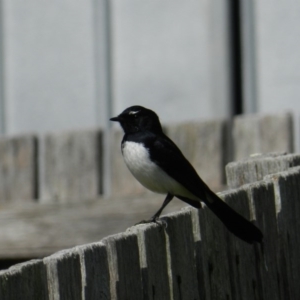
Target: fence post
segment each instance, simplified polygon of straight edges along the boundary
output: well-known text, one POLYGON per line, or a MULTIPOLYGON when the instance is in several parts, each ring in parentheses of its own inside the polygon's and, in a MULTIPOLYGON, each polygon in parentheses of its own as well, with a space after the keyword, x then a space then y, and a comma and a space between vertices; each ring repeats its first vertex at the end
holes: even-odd
POLYGON ((236 188, 248 183, 263 180, 264 176, 271 174, 276 173, 287 170, 292 167, 299 166, 300 164, 300 154, 270 153, 266 153, 268 154, 259 155, 251 157, 245 160, 234 162, 227 164, 226 169, 227 184, 229 188, 236 188))
POLYGON ((28 262, 27 262, 13 266, 7 270, 3 271, 0 271, 0 299, 3 300, 35 299, 44 300, 49 300, 48 292, 47 279, 46 268, 42 260, 33 260, 28 262))
POLYGON ((37 183, 37 138, 33 135, 25 135, 23 136, 9 137, 1 138, 0 141, 0 202, 25 201, 35 201, 37 198, 37 183))
POLYGON ((41 146, 40 157, 40 172, 41 192, 40 201, 48 203, 55 202, 66 202, 90 200, 99 197, 102 191, 102 138, 100 130, 81 130, 83 131, 66 132, 55 134, 47 134, 40 139, 41 146))
POLYGON ((47 269, 47 275, 49 295, 49 300, 59 300, 64 299, 81 300, 82 290, 82 281, 81 268, 80 257, 78 252, 76 248, 72 248, 74 249, 64 250, 56 253, 48 257, 44 258, 44 263, 47 269))

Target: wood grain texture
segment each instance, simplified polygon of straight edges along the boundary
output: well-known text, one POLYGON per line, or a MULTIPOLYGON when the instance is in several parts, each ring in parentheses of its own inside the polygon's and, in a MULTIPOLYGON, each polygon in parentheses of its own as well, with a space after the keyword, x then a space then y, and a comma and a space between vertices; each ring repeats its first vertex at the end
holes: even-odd
POLYGON ((40 157, 39 161, 40 185, 40 202, 47 203, 55 202, 62 203, 81 200, 81 201, 93 199, 101 194, 102 190, 102 136, 100 130, 86 130, 49 134, 40 138, 40 157))
POLYGON ((187 210, 188 211, 182 211, 178 213, 171 214, 163 218, 167 223, 165 230, 168 260, 169 266, 169 275, 172 280, 172 293, 173 299, 181 300, 182 299, 200 299, 197 278, 197 272, 195 262, 195 248, 191 212, 187 210))
MULTIPOLYGON (((108 235, 124 231, 125 229, 142 220, 150 218, 161 205, 164 199, 163 197, 154 195, 149 195, 142 198, 138 197, 125 199, 125 198, 104 199, 100 198, 97 200, 81 203, 57 204, 30 204, 22 205, 0 206, 0 258, 27 258, 42 257, 53 253, 60 250, 82 244, 98 241, 108 235)), ((166 213, 177 210, 186 205, 179 200, 175 199, 166 208, 163 213, 166 213)))
POLYGON ((63 250, 43 259, 45 265, 47 270, 47 277, 49 297, 50 300, 71 299, 77 300, 82 299, 82 279, 81 272, 80 257, 78 252, 76 248, 69 250, 63 250))
POLYGON ((33 135, 25 135, 23 136, 0 138, 0 203, 7 202, 34 202, 37 198, 37 138, 33 135))
POLYGON ((83 282, 83 299, 93 299, 106 300, 111 299, 110 288, 110 278, 108 260, 108 256, 107 249, 104 243, 99 242, 76 247, 79 253, 81 258, 81 266, 83 282))
POLYGON ((142 274, 140 266, 138 243, 137 235, 127 232, 111 236, 104 239, 103 243, 107 246, 108 254, 109 269, 111 281, 111 295, 112 299, 128 299, 137 300, 142 299, 143 292, 142 283, 142 274))
POLYGON ((241 161, 233 162, 227 164, 226 168, 227 184, 229 188, 236 188, 241 186, 245 184, 263 180, 264 176, 276 173, 287 170, 292 167, 299 166, 300 164, 300 154, 272 153, 265 153, 267 154, 257 155, 241 161))
POLYGON ((34 260, 27 262, 13 266, 6 271, 0 271, 0 300, 17 300, 21 299, 28 300, 33 299, 48 300, 49 298, 47 279, 46 268, 42 261, 43 260, 34 260))
MULTIPOLYGON (((29 257, 47 255, 62 248, 67 248, 82 244, 84 245, 58 252, 41 260, 35 260, 14 266, 7 270, 0 272, 0 299, 63 299, 170 299, 300 299, 300 262, 299 258, 300 246, 299 232, 300 228, 300 171, 298 155, 270 154, 242 162, 232 168, 233 172, 241 171, 246 181, 256 180, 237 189, 231 189, 220 194, 221 198, 242 215, 251 220, 262 230, 264 237, 263 247, 259 245, 248 245, 231 234, 223 225, 205 206, 198 211, 190 207, 162 218, 166 225, 149 224, 126 228, 143 219, 147 219, 156 211, 163 201, 163 197, 146 195, 142 197, 116 198, 60 204, 18 203, 2 203, 0 207, 0 258, 29 257), (106 235, 123 231, 111 237, 106 235)), ((174 199, 164 212, 182 207, 183 203, 174 199)))
POLYGON ((144 224, 132 227, 127 230, 138 235, 139 250, 139 254, 142 273, 143 293, 143 300, 160 299, 171 299, 172 289, 171 283, 172 281, 169 275, 169 271, 166 238, 164 228, 156 224, 144 224))
POLYGON ((282 114, 266 115, 261 115, 257 114, 249 115, 243 115, 235 117, 233 121, 233 141, 234 159, 239 160, 244 159, 255 153, 264 153, 272 151, 283 152, 281 151, 292 152, 293 150, 293 121, 290 113, 280 113, 282 114))
POLYGON ((300 263, 299 255, 300 249, 300 240, 299 236, 300 226, 300 205, 299 201, 300 193, 300 167, 296 167, 287 171, 266 177, 273 180, 276 200, 277 225, 278 233, 278 255, 279 273, 278 280, 280 284, 281 294, 286 294, 283 296, 292 299, 298 299, 300 295, 299 277, 300 263))

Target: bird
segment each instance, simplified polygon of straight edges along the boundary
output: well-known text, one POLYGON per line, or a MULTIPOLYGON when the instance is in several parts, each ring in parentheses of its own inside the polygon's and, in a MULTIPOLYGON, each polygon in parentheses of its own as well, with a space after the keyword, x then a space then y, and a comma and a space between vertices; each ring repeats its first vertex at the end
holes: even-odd
POLYGON ((148 220, 143 221, 139 223, 157 222, 163 210, 170 202, 175 197, 198 209, 202 207, 202 202, 216 215, 229 231, 242 240, 250 244, 257 243, 262 243, 263 235, 259 228, 238 213, 216 195, 199 176, 194 168, 174 142, 164 133, 158 115, 153 111, 140 105, 135 105, 127 108, 122 113, 115 117, 110 118, 110 121, 119 122, 124 132, 124 134, 121 144, 121 150, 125 163, 132 174, 143 186, 153 192, 166 195, 164 202, 157 212, 148 220))

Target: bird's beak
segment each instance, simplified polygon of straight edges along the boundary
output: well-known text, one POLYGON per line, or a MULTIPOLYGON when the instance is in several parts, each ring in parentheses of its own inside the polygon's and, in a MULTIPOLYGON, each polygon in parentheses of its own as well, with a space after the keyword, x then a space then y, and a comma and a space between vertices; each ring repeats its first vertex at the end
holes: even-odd
POLYGON ((116 117, 110 118, 110 121, 114 121, 119 122, 123 119, 118 116, 116 117))

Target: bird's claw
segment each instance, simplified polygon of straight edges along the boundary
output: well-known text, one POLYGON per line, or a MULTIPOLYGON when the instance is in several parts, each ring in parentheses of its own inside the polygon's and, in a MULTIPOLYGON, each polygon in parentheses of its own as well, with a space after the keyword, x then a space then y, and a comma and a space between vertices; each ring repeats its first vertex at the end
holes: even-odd
POLYGON ((152 218, 148 220, 143 220, 135 224, 136 225, 144 224, 155 223, 160 226, 164 226, 162 227, 167 228, 167 222, 165 220, 156 218, 152 218))

